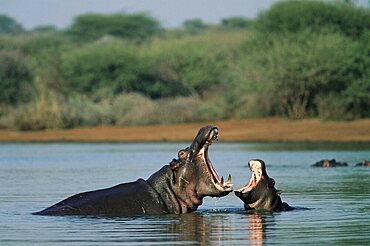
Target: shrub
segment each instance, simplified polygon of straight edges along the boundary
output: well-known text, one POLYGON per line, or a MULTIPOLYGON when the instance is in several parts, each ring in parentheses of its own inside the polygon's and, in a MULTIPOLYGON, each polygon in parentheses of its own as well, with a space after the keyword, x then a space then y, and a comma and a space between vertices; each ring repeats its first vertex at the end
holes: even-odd
POLYGON ((239 88, 247 94, 252 94, 259 93, 272 106, 264 108, 272 110, 267 115, 273 114, 287 116, 291 118, 302 118, 308 116, 316 115, 317 111, 315 100, 315 96, 331 93, 340 93, 346 90, 353 80, 352 68, 351 70, 353 56, 357 49, 357 44, 346 38, 338 34, 328 34, 320 33, 311 36, 309 32, 301 32, 296 34, 276 35, 272 36, 265 42, 259 42, 258 36, 255 41, 253 41, 247 44, 244 52, 249 55, 239 64, 244 64, 246 80, 239 88))
POLYGON ((135 49, 118 42, 102 43, 98 42, 80 49, 69 52, 62 57, 61 72, 65 82, 64 87, 65 91, 73 91, 92 96, 96 95, 99 91, 108 88, 114 93, 128 92, 132 91, 139 90, 141 85, 138 82, 138 72, 140 65, 139 60, 135 54, 135 49))
POLYGON ((152 72, 153 77, 173 83, 177 84, 178 91, 183 93, 176 95, 198 95, 202 97, 207 90, 222 86, 228 85, 229 81, 229 66, 232 65, 232 60, 235 44, 241 42, 239 38, 245 33, 223 37, 223 33, 210 32, 201 36, 192 36, 184 38, 180 40, 175 38, 154 43, 144 50, 152 61, 152 72))
POLYGON ((237 29, 248 28, 252 26, 252 21, 245 18, 245 17, 240 16, 237 16, 233 17, 222 19, 221 23, 221 27, 225 30, 232 30, 237 29))
POLYGON ((151 112, 155 106, 154 107, 153 101, 141 94, 133 93, 124 94, 117 96, 114 100, 112 104, 112 109, 115 114, 116 123, 119 125, 137 125, 135 124, 143 125, 151 123, 150 118, 149 120, 148 112, 151 112))
POLYGON ((23 28, 21 24, 17 23, 17 21, 10 17, 5 15, 1 15, 0 13, 0 33, 16 34, 22 32, 23 30, 23 28))
POLYGON ((115 117, 114 112, 111 107, 109 103, 105 103, 104 101, 96 103, 92 102, 90 99, 83 95, 75 94, 64 96, 60 96, 60 102, 59 102, 63 118, 64 128, 71 128, 83 126, 91 126, 106 125, 110 125, 115 123, 115 117))
POLYGON ((106 35, 114 36, 139 41, 143 41, 162 31, 159 22, 153 18, 145 14, 116 14, 112 15, 90 14, 85 14, 77 17, 69 29, 68 32, 80 40, 89 41, 98 39, 106 35))
POLYGON ((334 93, 330 93, 323 95, 319 95, 315 98, 315 102, 317 106, 318 115, 320 119, 327 120, 346 120, 353 118, 348 112, 346 108, 345 101, 342 95, 334 93))
POLYGON ((161 73, 161 64, 156 62, 153 58, 145 54, 141 55, 138 47, 124 42, 112 40, 107 40, 88 45, 77 51, 72 51, 64 55, 62 60, 61 69, 62 76, 64 80, 64 90, 67 92, 74 91, 88 95, 94 100, 99 100, 108 96, 113 96, 122 93, 127 93, 134 92, 141 93, 151 98, 173 97, 184 94, 184 86, 179 82, 167 77, 161 73))
POLYGON ((183 27, 185 30, 187 32, 194 35, 195 34, 199 34, 206 30, 207 29, 207 25, 200 19, 190 19, 192 20, 187 20, 183 22, 183 27))
POLYGON ((196 121, 199 117, 199 106, 201 102, 199 98, 195 97, 183 97, 169 98, 157 100, 152 100, 140 94, 131 93, 121 95, 116 98, 113 103, 112 108, 115 114, 116 121, 118 125, 137 125, 160 124, 180 123, 196 121))
POLYGON ((317 31, 323 28, 338 31, 347 36, 355 38, 359 38, 364 32, 370 28, 370 14, 369 9, 359 8, 349 4, 339 4, 316 1, 283 1, 275 4, 266 11, 259 15, 256 21, 256 28, 261 31, 266 33, 299 32, 308 28, 313 31, 317 31))
POLYGON ((35 83, 36 87, 36 91, 34 99, 30 102, 23 104, 19 105, 16 110, 7 117, 8 123, 11 128, 15 128, 19 130, 39 130, 53 128, 62 128, 64 127, 58 101, 56 96, 54 92, 50 91, 43 85, 41 80, 37 76, 35 83))
POLYGON ((0 103, 15 105, 22 102, 27 102, 32 98, 33 90, 33 77, 32 73, 27 64, 26 57, 16 50, 12 51, 8 50, 0 50, 0 103))

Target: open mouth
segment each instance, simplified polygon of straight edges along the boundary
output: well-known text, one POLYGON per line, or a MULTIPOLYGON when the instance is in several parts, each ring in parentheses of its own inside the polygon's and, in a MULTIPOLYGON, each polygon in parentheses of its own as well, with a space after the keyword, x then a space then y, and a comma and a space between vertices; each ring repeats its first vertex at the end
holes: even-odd
POLYGON ((239 189, 235 190, 235 192, 246 193, 250 191, 255 187, 257 186, 262 177, 262 164, 260 161, 256 160, 250 160, 248 164, 250 169, 252 172, 252 176, 249 182, 243 187, 239 189))
POLYGON ((199 157, 202 161, 202 162, 206 164, 207 170, 210 176, 212 181, 217 188, 218 190, 225 191, 231 191, 233 186, 231 182, 231 175, 229 174, 227 179, 225 183, 223 176, 220 179, 214 168, 208 156, 208 149, 209 147, 213 142, 218 140, 218 129, 216 128, 212 128, 209 133, 207 138, 203 146, 200 150, 198 154, 198 159, 199 157))

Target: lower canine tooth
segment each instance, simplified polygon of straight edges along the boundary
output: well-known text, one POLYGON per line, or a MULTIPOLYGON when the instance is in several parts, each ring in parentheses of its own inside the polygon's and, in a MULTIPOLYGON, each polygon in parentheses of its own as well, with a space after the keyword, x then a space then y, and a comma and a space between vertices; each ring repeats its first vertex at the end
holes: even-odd
POLYGON ((226 183, 229 184, 231 183, 231 175, 229 173, 226 183))

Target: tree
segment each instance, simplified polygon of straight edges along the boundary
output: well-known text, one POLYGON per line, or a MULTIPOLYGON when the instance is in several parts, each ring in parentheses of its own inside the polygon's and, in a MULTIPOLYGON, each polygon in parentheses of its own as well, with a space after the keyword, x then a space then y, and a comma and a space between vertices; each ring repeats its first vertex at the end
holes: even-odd
POLYGON ((329 30, 339 32, 349 37, 356 39, 360 38, 370 27, 370 13, 369 9, 359 8, 351 4, 337 4, 318 1, 283 1, 272 5, 270 9, 260 14, 256 21, 256 29, 266 33, 297 32, 307 29, 317 32, 322 30, 326 31, 329 30))
POLYGON ((23 29, 22 25, 18 23, 12 18, 8 16, 4 15, 0 15, 0 33, 15 34, 23 31, 23 29))
POLYGON ((183 26, 185 30, 192 34, 197 34, 203 31, 207 28, 207 25, 203 23, 204 22, 200 19, 190 19, 192 20, 188 20, 184 21, 183 26))
POLYGON ((46 33, 53 32, 57 32, 58 30, 58 28, 52 25, 41 25, 43 26, 38 26, 33 29, 32 31, 35 32, 46 33))
POLYGON ((0 103, 10 104, 15 105, 21 102, 27 101, 31 98, 32 86, 32 75, 26 64, 24 57, 20 53, 16 51, 0 51, 0 103))
POLYGON ((243 28, 247 28, 250 27, 251 23, 251 21, 243 17, 239 16, 234 16, 236 17, 232 17, 224 19, 221 22, 222 27, 227 30, 243 28))
POLYGON ((89 41, 98 39, 106 35, 109 35, 138 41, 142 41, 147 39, 158 33, 162 30, 159 22, 153 18, 145 14, 116 14, 112 15, 92 14, 85 14, 77 17, 69 29, 68 32, 81 40, 89 41))

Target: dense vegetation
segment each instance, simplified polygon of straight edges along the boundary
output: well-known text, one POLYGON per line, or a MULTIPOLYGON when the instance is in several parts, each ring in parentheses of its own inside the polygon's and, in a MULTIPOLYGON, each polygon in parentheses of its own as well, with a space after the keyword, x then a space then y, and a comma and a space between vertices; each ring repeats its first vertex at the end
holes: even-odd
POLYGON ((236 118, 280 116, 296 119, 319 117, 323 119, 347 120, 370 117, 370 13, 368 8, 359 8, 352 5, 314 1, 284 1, 276 4, 253 20, 248 20, 242 17, 231 17, 223 20, 217 25, 208 25, 197 19, 185 21, 182 29, 164 30, 158 21, 145 14, 83 15, 76 18, 70 27, 63 31, 48 25, 25 31, 17 21, 0 14, 0 127, 29 130, 99 125, 103 124, 132 125, 173 123, 236 118))

